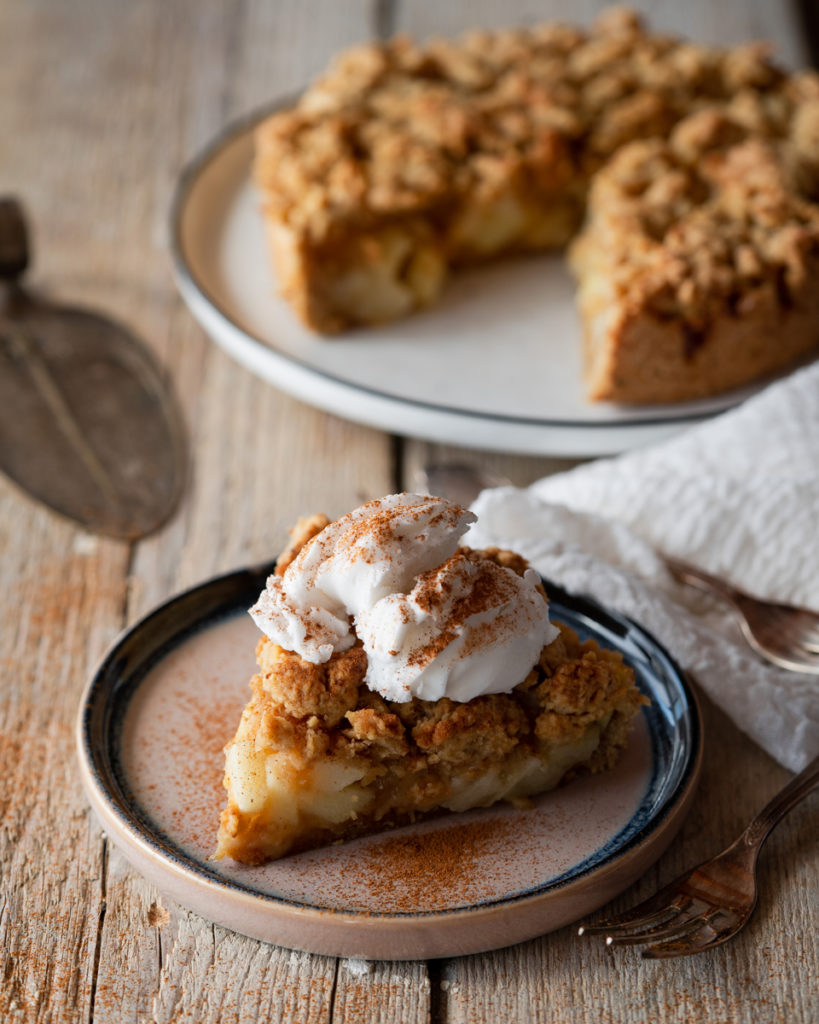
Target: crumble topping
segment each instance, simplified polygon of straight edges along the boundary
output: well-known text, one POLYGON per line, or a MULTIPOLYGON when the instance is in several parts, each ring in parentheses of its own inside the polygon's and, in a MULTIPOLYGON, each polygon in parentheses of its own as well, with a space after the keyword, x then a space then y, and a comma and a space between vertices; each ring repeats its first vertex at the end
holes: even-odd
POLYGON ((255 684, 268 695, 273 705, 289 718, 305 722, 315 718, 315 728, 336 726, 350 709, 357 706, 359 686, 363 683, 367 665, 366 655, 360 646, 335 654, 328 662, 316 664, 306 661, 297 654, 283 649, 264 637, 257 646, 257 658, 262 674, 253 678, 255 684))
MULTIPOLYGON (((417 771, 421 757, 431 764, 481 764, 502 758, 522 740, 571 740, 583 732, 588 724, 618 707, 631 706, 632 673, 617 655, 599 648, 592 640, 581 644, 573 630, 562 624, 560 637, 547 647, 529 679, 509 694, 490 694, 462 704, 443 698, 437 701, 413 700, 401 703, 385 701, 362 685, 367 659, 360 647, 334 655, 326 665, 314 665, 264 639, 257 649, 261 671, 251 682, 256 701, 270 710, 268 720, 277 722, 274 730, 268 724, 259 731, 260 742, 300 751, 309 760, 318 751, 332 750, 334 756, 354 757, 364 749, 380 758, 406 758, 407 771, 417 771)), ((400 762, 392 768, 401 772, 400 762)))
POLYGON ((318 242, 346 224, 371 225, 386 214, 397 217, 423 212, 446 218, 462 202, 493 194, 518 177, 524 189, 555 193, 563 203, 575 201, 579 213, 587 179, 622 145, 635 139, 665 136, 682 118, 701 108, 723 103, 753 130, 767 137, 787 139, 804 164, 815 169, 818 152, 816 98, 819 78, 815 73, 787 76, 771 62, 767 45, 750 44, 721 51, 647 31, 635 13, 616 8, 601 15, 588 31, 559 23, 497 31, 471 31, 458 40, 433 39, 421 46, 405 36, 361 46, 343 53, 292 109, 275 114, 258 129, 256 177, 265 194, 268 212, 318 242))
POLYGON ((309 540, 320 533, 331 522, 325 514, 315 514, 311 516, 299 518, 296 524, 290 531, 290 541, 276 561, 275 576, 282 576, 295 559, 299 552, 309 540))
POLYGON ((735 315, 752 310, 761 288, 770 290, 780 305, 787 309, 805 283, 810 265, 819 261, 819 207, 799 196, 793 180, 805 174, 806 162, 795 162, 795 150, 760 138, 726 110, 706 109, 679 123, 668 142, 657 139, 635 142, 621 149, 597 176, 591 190, 589 224, 574 246, 573 260, 582 275, 585 262, 593 262, 608 275, 613 291, 629 309, 647 308, 666 318, 682 317, 694 331, 703 329, 727 307, 735 315))
MULTIPOLYGON (((463 704, 444 697, 434 702, 417 698, 399 703, 385 700, 363 684, 368 659, 360 646, 334 654, 328 662, 315 665, 263 638, 256 649, 260 672, 251 682, 255 701, 279 721, 285 722, 287 748, 301 750, 306 758, 311 750, 331 750, 336 757, 355 757, 363 750, 379 759, 404 759, 407 771, 417 771, 420 760, 464 766, 502 759, 517 743, 575 739, 589 724, 619 707, 633 709, 633 676, 618 653, 602 649, 592 640, 581 643, 573 630, 560 624, 560 635, 543 649, 537 665, 514 691, 481 696, 463 704)), ((472 551, 469 556, 499 565, 514 565, 521 574, 529 565, 515 553, 489 548, 484 552, 472 551)), ((264 729, 264 743, 270 738, 270 729, 264 729)), ((391 770, 402 772, 400 760, 391 770)))

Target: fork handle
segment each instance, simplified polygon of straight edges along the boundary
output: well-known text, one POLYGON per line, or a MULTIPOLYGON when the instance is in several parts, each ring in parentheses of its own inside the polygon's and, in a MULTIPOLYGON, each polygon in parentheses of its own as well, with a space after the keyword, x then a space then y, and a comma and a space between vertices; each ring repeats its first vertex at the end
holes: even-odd
POLYGON ((770 832, 790 810, 819 785, 819 755, 818 755, 776 795, 751 822, 744 831, 739 841, 748 846, 760 847, 770 832))
POLYGON ((663 555, 663 559, 674 577, 680 582, 694 586, 701 590, 714 591, 728 600, 733 601, 737 595, 737 590, 725 581, 693 565, 667 555, 663 555))

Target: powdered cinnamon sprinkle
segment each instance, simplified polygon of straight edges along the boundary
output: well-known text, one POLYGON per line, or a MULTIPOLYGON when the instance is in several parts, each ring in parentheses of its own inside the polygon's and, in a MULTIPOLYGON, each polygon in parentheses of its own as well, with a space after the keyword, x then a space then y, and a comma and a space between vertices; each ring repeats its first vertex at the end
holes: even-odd
MULTIPOLYGON (((152 807, 158 800, 163 809, 164 822, 189 843, 202 844, 207 848, 212 844, 220 807, 224 799, 222 780, 224 763, 225 722, 235 719, 238 713, 236 696, 231 695, 211 699, 206 705, 194 703, 189 693, 177 694, 164 707, 169 720, 163 724, 163 752, 172 760, 182 799, 173 803, 166 803, 160 792, 147 803, 152 807)), ((134 745, 133 753, 138 758, 131 766, 131 771, 138 779, 142 773, 141 765, 146 758, 156 758, 156 740, 154 732, 146 730, 134 745)), ((139 803, 145 803, 145 793, 140 790, 135 794, 139 803)), ((156 791, 155 783, 144 787, 148 791, 156 791)))
MULTIPOLYGON (((429 514, 431 509, 442 504, 443 499, 432 497, 414 505, 405 503, 385 507, 383 499, 376 499, 367 503, 333 523, 329 523, 330 529, 317 532, 304 541, 304 546, 295 559, 294 570, 304 573, 309 586, 314 584, 319 565, 334 554, 343 552, 353 561, 371 562, 377 557, 392 562, 389 552, 399 538, 408 521, 417 523, 429 514), (321 559, 313 569, 305 573, 305 568, 315 549, 321 551, 321 559)), ((429 517, 428 527, 445 526, 448 531, 456 531, 464 510, 449 502, 429 517)), ((418 540, 425 540, 425 533, 419 533, 418 540)))
POLYGON ((484 622, 467 636, 461 657, 467 657, 476 650, 487 647, 506 635, 514 635, 517 620, 521 613, 519 598, 521 585, 518 576, 511 571, 484 557, 482 553, 463 548, 440 566, 419 575, 413 593, 414 600, 420 609, 440 615, 458 587, 463 591, 453 602, 446 619, 438 622, 439 631, 424 647, 414 650, 408 658, 409 665, 427 665, 458 637, 467 621, 488 612, 512 605, 510 615, 498 614, 493 620, 484 622))
POLYGON ((520 845, 520 814, 475 820, 424 832, 392 836, 374 844, 363 846, 356 860, 356 872, 364 879, 381 912, 412 913, 423 907, 424 911, 439 911, 473 904, 487 894, 486 870, 493 857, 503 863, 502 852, 513 840, 520 845))

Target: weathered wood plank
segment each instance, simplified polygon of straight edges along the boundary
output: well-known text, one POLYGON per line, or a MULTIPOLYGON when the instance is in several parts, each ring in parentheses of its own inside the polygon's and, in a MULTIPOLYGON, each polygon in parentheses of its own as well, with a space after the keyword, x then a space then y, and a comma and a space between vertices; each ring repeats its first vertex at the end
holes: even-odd
MULTIPOLYGON (((320 509, 336 514, 390 488, 391 452, 387 437, 323 415, 278 393, 240 368, 206 340, 173 293, 164 248, 164 222, 175 177, 186 158, 230 117, 279 92, 292 90, 322 66, 340 41, 351 43, 371 32, 370 4, 359 4, 341 17, 336 6, 326 4, 248 9, 242 18, 217 7, 203 11, 200 5, 146 6, 130 15, 126 31, 100 7, 89 76, 109 79, 97 113, 120 106, 131 126, 114 143, 89 157, 87 188, 129 239, 124 264, 111 270, 103 239, 94 241, 87 266, 69 281, 71 292, 98 302, 103 291, 111 306, 149 338, 168 363, 188 419, 193 457, 192 483, 179 515, 165 530, 137 547, 129 568, 126 619, 132 621, 167 594, 222 570, 274 555, 298 515, 320 509), (130 167, 129 196, 123 210, 121 191, 106 185, 121 178, 123 167, 130 167), (149 67, 128 60, 135 50, 143 53, 149 67)), ((167 922, 155 911, 162 899, 110 849, 105 881, 106 910, 101 925, 93 1011, 95 1022, 145 1019, 256 1020, 263 1006, 275 1020, 329 1020, 335 966, 330 960, 293 954, 227 933, 174 906, 167 922)), ((72 50, 71 40, 63 34, 60 45, 72 50)))
POLYGON ((407 1024, 430 1020, 430 983, 426 965, 418 962, 375 963, 356 960, 342 960, 339 964, 332 1020, 334 1024, 407 1024))
POLYGON ((26 499, 0 479, 0 666, 0 779, 0 1020, 72 1022, 86 1015, 91 1001, 102 898, 103 849, 75 775, 73 724, 79 693, 97 656, 118 630, 125 598, 124 578, 127 552, 122 544, 93 540, 26 499))
POLYGON ((168 924, 161 926, 162 972, 150 1019, 158 1024, 192 1019, 201 1024, 254 1024, 258 1021, 295 1021, 316 1024, 330 1020, 336 965, 332 958, 312 956, 253 941, 215 926, 205 924, 196 916, 171 906, 168 924))
POLYGON ((195 466, 191 488, 175 521, 130 556, 124 546, 95 541, 30 504, 7 484, 2 490, 3 597, 7 604, 1 654, 16 675, 3 690, 2 735, 9 745, 2 761, 10 795, 2 811, 2 1010, 26 1020, 113 1020, 173 1019, 181 1005, 196 1019, 259 1018, 243 979, 256 977, 261 999, 277 985, 282 994, 276 1019, 305 1019, 291 996, 306 977, 326 983, 309 1019, 328 1019, 335 966, 223 933, 177 909, 166 924, 153 911, 160 899, 102 840, 78 790, 74 769, 72 725, 78 695, 93 664, 121 626, 175 589, 240 563, 268 557, 280 547, 295 516, 322 507, 335 514, 389 488, 392 454, 387 437, 324 416, 275 392, 236 366, 205 339, 174 294, 165 247, 166 220, 173 183, 184 161, 233 115, 309 79, 340 46, 372 33, 372 4, 299 3, 247 6, 239 15, 219 5, 112 5, 90 0, 67 11, 48 3, 4 5, 0 36, 21 58, 0 60, 3 181, 25 197, 35 229, 35 281, 54 295, 107 309, 134 327, 166 361, 188 420, 195 466), (234 995, 216 1004, 204 981, 234 995), (196 964, 211 954, 209 977, 200 981, 196 964), (33 794, 22 775, 41 779, 33 794), (196 950, 193 970, 182 954, 196 950))

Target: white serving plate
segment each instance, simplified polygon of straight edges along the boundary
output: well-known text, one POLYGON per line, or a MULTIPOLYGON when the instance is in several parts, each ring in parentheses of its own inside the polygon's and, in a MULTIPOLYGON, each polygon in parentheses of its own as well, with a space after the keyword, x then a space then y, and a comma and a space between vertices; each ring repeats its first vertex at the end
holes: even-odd
POLYGON ((253 129, 277 104, 228 126, 185 169, 177 186, 171 217, 171 247, 176 284, 193 314, 213 339, 255 374, 303 401, 343 417, 398 434, 490 450, 577 457, 611 454, 661 440, 690 424, 736 404, 759 388, 750 388, 699 401, 658 406, 627 406, 588 402, 583 395, 580 326, 574 302, 574 288, 562 258, 553 254, 514 260, 457 274, 436 306, 394 324, 354 331, 329 339, 307 330, 278 296, 264 237, 259 198, 250 179, 253 129))

